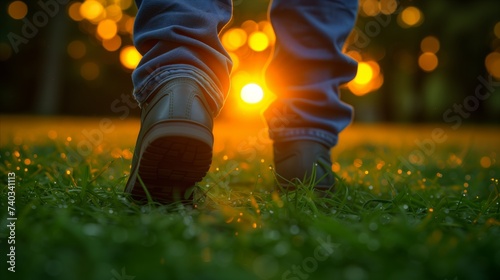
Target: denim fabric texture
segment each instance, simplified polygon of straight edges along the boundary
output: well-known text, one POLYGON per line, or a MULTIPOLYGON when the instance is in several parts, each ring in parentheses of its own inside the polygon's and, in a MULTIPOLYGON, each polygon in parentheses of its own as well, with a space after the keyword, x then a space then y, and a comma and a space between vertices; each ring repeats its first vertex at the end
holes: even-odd
MULTIPOLYGON (((269 11, 270 19, 276 35, 276 44, 265 72, 266 84, 277 97, 264 113, 269 129, 271 139, 277 142, 283 142, 304 139, 318 141, 332 148, 337 143, 338 135, 351 121, 353 114, 353 108, 340 100, 338 87, 352 79, 356 74, 357 62, 342 53, 342 48, 356 21, 358 0, 273 0, 269 11)), ((136 0, 138 11, 134 28, 134 44, 143 57, 140 63, 133 73, 134 95, 139 104, 144 103, 157 88, 174 78, 191 78, 198 82, 205 91, 211 106, 214 117, 220 112, 229 89, 229 77, 232 65, 231 60, 220 41, 219 34, 232 17, 232 2, 228 0, 136 0)))

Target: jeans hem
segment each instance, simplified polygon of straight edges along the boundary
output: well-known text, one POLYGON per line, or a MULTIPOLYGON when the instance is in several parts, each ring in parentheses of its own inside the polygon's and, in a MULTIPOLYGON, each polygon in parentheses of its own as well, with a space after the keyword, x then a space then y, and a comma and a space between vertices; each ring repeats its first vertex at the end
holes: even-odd
POLYGON ((338 140, 338 136, 322 129, 312 128, 285 128, 275 131, 269 131, 270 137, 274 142, 282 142, 302 140, 309 140, 316 141, 325 145, 330 148, 335 146, 338 140))

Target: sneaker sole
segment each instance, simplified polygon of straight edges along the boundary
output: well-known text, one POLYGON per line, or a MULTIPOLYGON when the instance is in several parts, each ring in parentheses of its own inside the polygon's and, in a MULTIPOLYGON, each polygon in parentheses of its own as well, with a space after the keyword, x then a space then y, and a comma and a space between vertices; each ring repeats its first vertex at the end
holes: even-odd
POLYGON ((143 138, 140 153, 139 163, 132 172, 126 192, 131 193, 133 199, 140 201, 147 201, 147 196, 143 187, 137 177, 139 175, 146 188, 154 201, 165 203, 187 200, 192 200, 192 191, 190 197, 185 197, 185 193, 205 176, 209 169, 212 159, 213 135, 208 129, 196 123, 188 121, 177 120, 159 123, 152 126, 143 138))

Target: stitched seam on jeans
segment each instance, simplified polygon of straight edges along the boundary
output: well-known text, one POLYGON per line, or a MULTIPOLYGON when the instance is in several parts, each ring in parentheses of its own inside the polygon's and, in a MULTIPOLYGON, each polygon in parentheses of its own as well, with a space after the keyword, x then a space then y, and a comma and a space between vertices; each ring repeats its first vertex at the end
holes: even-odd
POLYGON ((331 134, 319 129, 292 128, 284 129, 278 132, 276 131, 271 131, 271 138, 276 141, 282 141, 288 139, 302 136, 306 136, 313 137, 323 142, 328 143, 328 145, 333 145, 337 141, 337 137, 331 134))

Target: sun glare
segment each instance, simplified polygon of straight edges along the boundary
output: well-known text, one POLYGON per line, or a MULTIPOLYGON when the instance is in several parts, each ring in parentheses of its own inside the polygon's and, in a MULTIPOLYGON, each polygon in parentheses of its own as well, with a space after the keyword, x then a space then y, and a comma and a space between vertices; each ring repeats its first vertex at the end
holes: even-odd
POLYGON ((263 89, 258 84, 254 83, 249 83, 244 86, 241 91, 241 97, 243 101, 250 104, 254 104, 259 102, 263 100, 264 94, 263 89))

